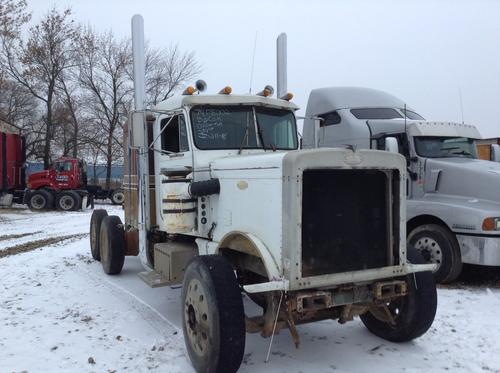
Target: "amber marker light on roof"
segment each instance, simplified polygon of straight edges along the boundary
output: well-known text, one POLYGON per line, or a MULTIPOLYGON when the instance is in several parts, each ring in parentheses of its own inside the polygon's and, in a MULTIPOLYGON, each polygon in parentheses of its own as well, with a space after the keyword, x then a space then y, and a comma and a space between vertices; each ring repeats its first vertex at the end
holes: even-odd
POLYGON ((227 86, 225 87, 219 91, 219 94, 224 94, 228 95, 232 93, 232 88, 229 86, 227 86))
POLYGON ((195 87, 189 86, 184 90, 183 95, 193 95, 196 91, 195 87))
POLYGON ((292 100, 293 96, 293 94, 289 92, 287 94, 282 97, 282 99, 289 101, 292 100))

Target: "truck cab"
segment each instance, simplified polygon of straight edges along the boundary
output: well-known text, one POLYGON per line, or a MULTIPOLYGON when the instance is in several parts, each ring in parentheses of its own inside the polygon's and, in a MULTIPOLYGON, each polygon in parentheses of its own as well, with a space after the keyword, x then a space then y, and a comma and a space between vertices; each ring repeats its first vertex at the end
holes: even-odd
POLYGON ((202 94, 193 87, 188 87, 183 94, 166 100, 150 110, 132 115, 126 127, 124 176, 125 222, 103 210, 94 210, 91 222, 90 246, 93 257, 100 261, 107 274, 120 274, 126 255, 138 255, 146 270, 138 275, 152 288, 182 283, 183 324, 185 341, 193 365, 198 372, 237 371, 243 357, 245 332, 271 337, 277 329, 288 328, 296 345, 300 343, 296 325, 331 318, 345 322, 359 315, 370 331, 388 340, 403 341, 417 338, 430 327, 436 310, 436 291, 431 272, 433 265, 423 264, 417 253, 406 249, 405 217, 406 163, 402 155, 376 150, 330 149, 300 150, 295 113, 298 107, 288 100, 273 98, 270 86, 256 95, 235 95, 228 86, 215 95, 202 94), (262 309, 258 316, 245 316, 241 291, 262 309), (141 181, 141 156, 148 157, 149 193, 141 187, 147 179, 141 181), (147 153, 141 144, 147 144, 147 153))
POLYGON ((366 149, 392 150, 405 156, 408 175, 406 190, 407 198, 407 223, 408 243, 416 248, 428 262, 437 264, 435 279, 440 282, 452 282, 460 273, 463 263, 492 266, 500 266, 500 197, 498 190, 500 179, 500 163, 478 160, 475 140, 482 138, 474 126, 465 124, 444 122, 429 122, 399 99, 382 91, 364 88, 333 87, 313 90, 310 94, 304 127, 304 148, 351 146, 366 149))
POLYGON ((87 183, 86 164, 84 161, 78 159, 66 157, 60 157, 48 169, 33 173, 28 177, 27 186, 24 195, 24 200, 31 210, 37 211, 44 210, 49 210, 55 208, 65 211, 72 211, 87 207, 88 192, 85 188, 87 183))

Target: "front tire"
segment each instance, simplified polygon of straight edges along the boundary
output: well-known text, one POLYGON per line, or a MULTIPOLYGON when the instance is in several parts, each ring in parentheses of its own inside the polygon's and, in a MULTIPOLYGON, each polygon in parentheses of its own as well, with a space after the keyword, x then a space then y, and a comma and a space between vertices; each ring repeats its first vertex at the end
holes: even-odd
POLYGON ((46 190, 41 189, 30 192, 28 202, 28 207, 33 211, 39 211, 50 210, 53 208, 54 200, 53 196, 50 192, 46 190))
POLYGON ((233 373, 237 371, 242 362, 245 346, 245 327, 243 303, 242 297, 238 283, 232 267, 226 259, 217 255, 205 255, 194 258, 187 267, 184 278, 182 293, 183 317, 183 330, 186 347, 191 361, 196 371, 206 373, 233 373))
POLYGON ((93 211, 91 218, 90 225, 90 244, 92 257, 97 261, 101 261, 99 242, 100 244, 100 232, 102 221, 108 215, 106 210, 98 209, 93 211))
MULTIPOLYGON (((406 342, 419 337, 425 333, 430 327, 434 321, 437 305, 437 295, 435 281, 432 273, 428 271, 408 275, 406 278, 408 293, 406 296, 395 299, 387 304, 387 308, 393 318, 395 325, 388 323, 377 318, 369 311, 359 317, 370 332, 382 338, 392 342, 406 342)), ((408 261, 415 264, 420 264, 425 263, 420 254, 413 247, 408 247, 408 261)))
POLYGON ((462 268, 462 263, 460 249, 459 245, 454 234, 445 227, 434 224, 424 224, 413 229, 408 235, 407 241, 408 245, 414 247, 422 256, 427 263, 435 263, 438 267, 434 272, 434 276, 437 283, 449 283, 455 281, 461 272, 462 268))
POLYGON ((107 216, 102 219, 100 230, 100 238, 99 243, 101 264, 105 273, 110 275, 119 274, 123 267, 125 255, 125 245, 124 232, 120 218, 117 216, 107 216))

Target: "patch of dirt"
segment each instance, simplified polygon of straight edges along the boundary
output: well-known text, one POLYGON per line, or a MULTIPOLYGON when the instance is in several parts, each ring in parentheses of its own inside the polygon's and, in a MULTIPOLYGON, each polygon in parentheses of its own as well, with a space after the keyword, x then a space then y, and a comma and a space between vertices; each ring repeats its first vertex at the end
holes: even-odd
POLYGON ((38 231, 34 232, 17 234, 6 235, 0 236, 0 241, 8 240, 12 239, 21 238, 27 236, 43 233, 42 231, 38 231))
POLYGON ((8 248, 0 251, 0 259, 11 255, 15 255, 26 252, 32 251, 42 247, 51 245, 59 243, 63 241, 70 240, 77 240, 89 235, 87 232, 82 234, 60 236, 37 240, 32 241, 14 246, 8 248))

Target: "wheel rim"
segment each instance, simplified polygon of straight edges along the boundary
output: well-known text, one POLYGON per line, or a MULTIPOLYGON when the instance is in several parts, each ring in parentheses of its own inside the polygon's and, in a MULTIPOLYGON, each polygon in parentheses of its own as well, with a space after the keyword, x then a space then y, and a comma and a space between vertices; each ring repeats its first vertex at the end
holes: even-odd
POLYGON ((184 308, 184 315, 185 325, 189 342, 197 355, 202 356, 206 354, 209 346, 210 324, 211 320, 208 311, 208 305, 205 291, 200 281, 196 279, 192 279, 188 285, 184 308))
POLYGON ((38 194, 38 195, 33 196, 30 201, 31 203, 32 208, 39 210, 45 208, 46 202, 45 198, 41 195, 38 194))
POLYGON ((73 198, 72 197, 68 195, 65 195, 60 198, 59 203, 60 208, 64 210, 69 210, 73 209, 75 203, 73 198))
POLYGON ((113 194, 113 201, 117 204, 123 203, 124 199, 124 193, 120 192, 113 194))
POLYGON ((424 260, 430 263, 434 263, 440 266, 442 262, 442 250, 440 246, 437 241, 430 237, 425 236, 417 239, 414 245, 415 249, 423 256, 424 260))

